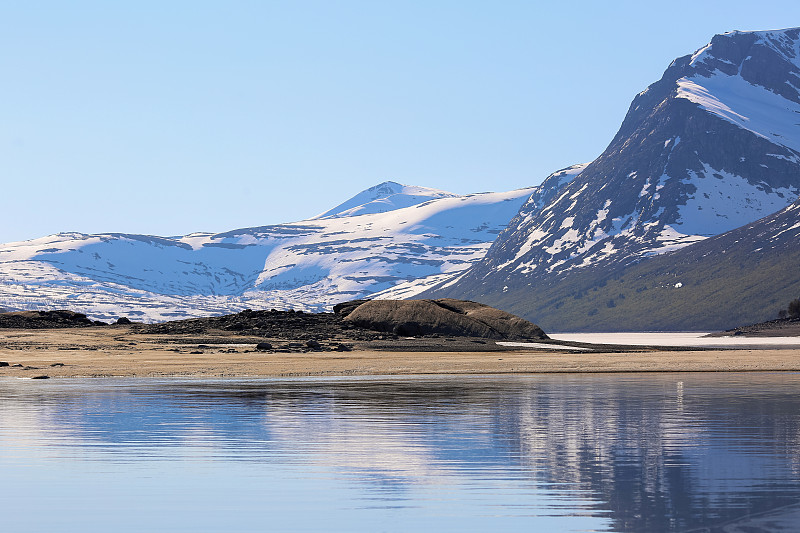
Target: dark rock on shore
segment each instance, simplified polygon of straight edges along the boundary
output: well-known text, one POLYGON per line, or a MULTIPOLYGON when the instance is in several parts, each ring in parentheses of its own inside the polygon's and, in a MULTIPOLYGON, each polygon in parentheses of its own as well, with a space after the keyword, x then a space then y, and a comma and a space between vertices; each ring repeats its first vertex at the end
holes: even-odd
POLYGON ((271 343, 265 342, 261 342, 256 345, 256 350, 259 351, 266 351, 270 350, 274 347, 271 343))
POLYGON ((706 335, 710 337, 742 336, 749 337, 800 337, 800 318, 783 318, 740 327, 706 335))
POLYGON ((317 341, 313 339, 306 342, 306 347, 310 350, 320 350, 322 349, 322 345, 317 341))
POLYGON ((21 311, 4 313, 0 313, 0 328, 40 329, 55 328, 90 327, 100 325, 106 325, 105 323, 93 321, 84 314, 66 310, 55 310, 51 311, 21 311))
POLYGON ((304 313, 292 311, 262 310, 245 310, 239 313, 216 317, 207 317, 144 325, 134 324, 133 331, 149 334, 207 334, 214 331, 231 332, 238 335, 259 337, 263 339, 278 339, 297 342, 303 348, 306 342, 312 340, 319 342, 343 338, 350 340, 367 341, 372 340, 383 334, 343 322, 343 316, 333 313, 304 313))
POLYGON ((442 335, 476 337, 496 339, 547 339, 547 336, 541 328, 519 317, 480 303, 451 299, 438 299, 436 300, 375 300, 364 302, 349 311, 344 320, 364 328, 392 333, 401 336, 442 335))

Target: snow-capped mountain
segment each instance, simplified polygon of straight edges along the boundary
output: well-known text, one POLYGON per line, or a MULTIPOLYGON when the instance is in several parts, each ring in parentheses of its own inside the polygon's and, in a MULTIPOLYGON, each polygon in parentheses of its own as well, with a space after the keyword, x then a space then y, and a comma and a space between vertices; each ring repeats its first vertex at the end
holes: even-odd
POLYGON ((66 233, 0 246, 0 308, 15 309, 69 308, 102 320, 122 315, 150 321, 233 312, 246 308, 285 308, 324 310, 343 300, 367 297, 402 282, 439 277, 461 271, 483 256, 491 243, 528 198, 539 189, 534 187, 505 192, 464 195, 388 182, 372 188, 309 221, 243 229, 217 234, 193 234, 177 238, 119 234, 90 235, 66 233))
POLYGON ((734 32, 715 36, 707 46, 670 64, 661 79, 636 96, 620 129, 606 150, 544 206, 527 202, 482 260, 432 294, 474 299, 495 305, 502 300, 507 308, 545 325, 548 318, 529 314, 511 301, 537 300, 537 290, 559 283, 568 275, 595 277, 598 269, 605 273, 740 227, 786 207, 800 196, 800 28, 762 32, 734 32))
POLYGON ((387 181, 365 190, 343 203, 309 220, 313 220, 376 213, 382 213, 405 207, 409 207, 435 199, 457 197, 458 195, 444 191, 424 187, 403 185, 392 181, 387 181))

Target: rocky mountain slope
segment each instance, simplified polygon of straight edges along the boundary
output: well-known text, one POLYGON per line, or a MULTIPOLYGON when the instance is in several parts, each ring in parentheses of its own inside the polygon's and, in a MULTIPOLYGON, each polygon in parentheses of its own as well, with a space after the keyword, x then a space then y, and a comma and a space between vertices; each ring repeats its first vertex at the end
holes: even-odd
POLYGON ((675 251, 663 254, 623 267, 611 264, 599 265, 592 269, 571 271, 558 278, 557 282, 540 286, 533 290, 522 288, 496 293, 492 299, 499 307, 519 315, 542 316, 541 326, 549 331, 719 331, 776 318, 789 301, 800 295, 800 245, 800 200, 786 209, 755 222, 675 251), (530 295, 527 299, 519 298, 518 291, 530 295))
POLYGON ((491 243, 532 193, 547 194, 542 186, 497 193, 463 195, 387 182, 372 188, 312 220, 237 230, 216 234, 196 234, 174 238, 121 234, 92 235, 65 233, 28 241, 0 245, 0 307, 10 310, 37 309, 71 309, 105 322, 121 315, 145 322, 231 313, 245 309, 291 308, 318 311, 329 309, 334 303, 368 296, 409 280, 435 279, 464 269, 483 256, 491 243))
MULTIPOLYGON (((693 54, 674 60, 661 79, 635 97, 621 128, 606 150, 546 205, 527 202, 483 258, 464 273, 423 295, 474 299, 520 314, 550 330, 605 328, 637 328, 620 309, 614 310, 615 324, 576 316, 565 293, 593 288, 637 263, 648 264, 650 257, 698 244, 711 236, 723 234, 785 208, 800 196, 800 28, 767 32, 735 32, 715 36, 710 43, 693 54)), ((769 296, 750 303, 763 311, 769 296)), ((734 248, 745 245, 734 241, 721 241, 734 248)), ((661 322, 669 330, 679 322, 661 322)), ((712 322, 692 323, 696 330, 712 322)), ((724 306, 729 302, 708 302, 724 306)))

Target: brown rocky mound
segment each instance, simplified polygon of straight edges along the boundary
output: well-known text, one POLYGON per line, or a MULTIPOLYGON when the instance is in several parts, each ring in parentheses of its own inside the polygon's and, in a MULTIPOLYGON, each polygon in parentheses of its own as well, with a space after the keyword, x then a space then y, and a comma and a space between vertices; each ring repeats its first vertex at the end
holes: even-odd
POLYGON ((334 311, 345 316, 344 321, 349 322, 359 327, 403 336, 440 335, 478 337, 494 339, 548 339, 547 335, 536 325, 514 315, 486 305, 474 302, 444 298, 433 300, 378 300, 346 302, 335 307, 334 311))
POLYGON ((57 328, 88 327, 98 325, 106 325, 105 323, 92 321, 84 314, 66 310, 55 310, 51 311, 21 311, 0 313, 0 328, 15 328, 34 329, 57 328))

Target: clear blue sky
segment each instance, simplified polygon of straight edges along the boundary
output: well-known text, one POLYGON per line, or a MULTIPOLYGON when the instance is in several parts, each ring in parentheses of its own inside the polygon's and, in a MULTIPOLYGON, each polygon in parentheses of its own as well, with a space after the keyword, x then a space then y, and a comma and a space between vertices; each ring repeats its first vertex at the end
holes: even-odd
POLYGON ((174 235, 292 221, 310 217, 381 181, 391 180, 463 193, 534 186, 555 169, 596 158, 616 132, 633 96, 659 77, 671 60, 705 45, 716 32, 800 26, 800 1, 649 2, 423 1, 29 1, 0 0, 0 95, 0 243, 63 231, 140 233, 174 235))

